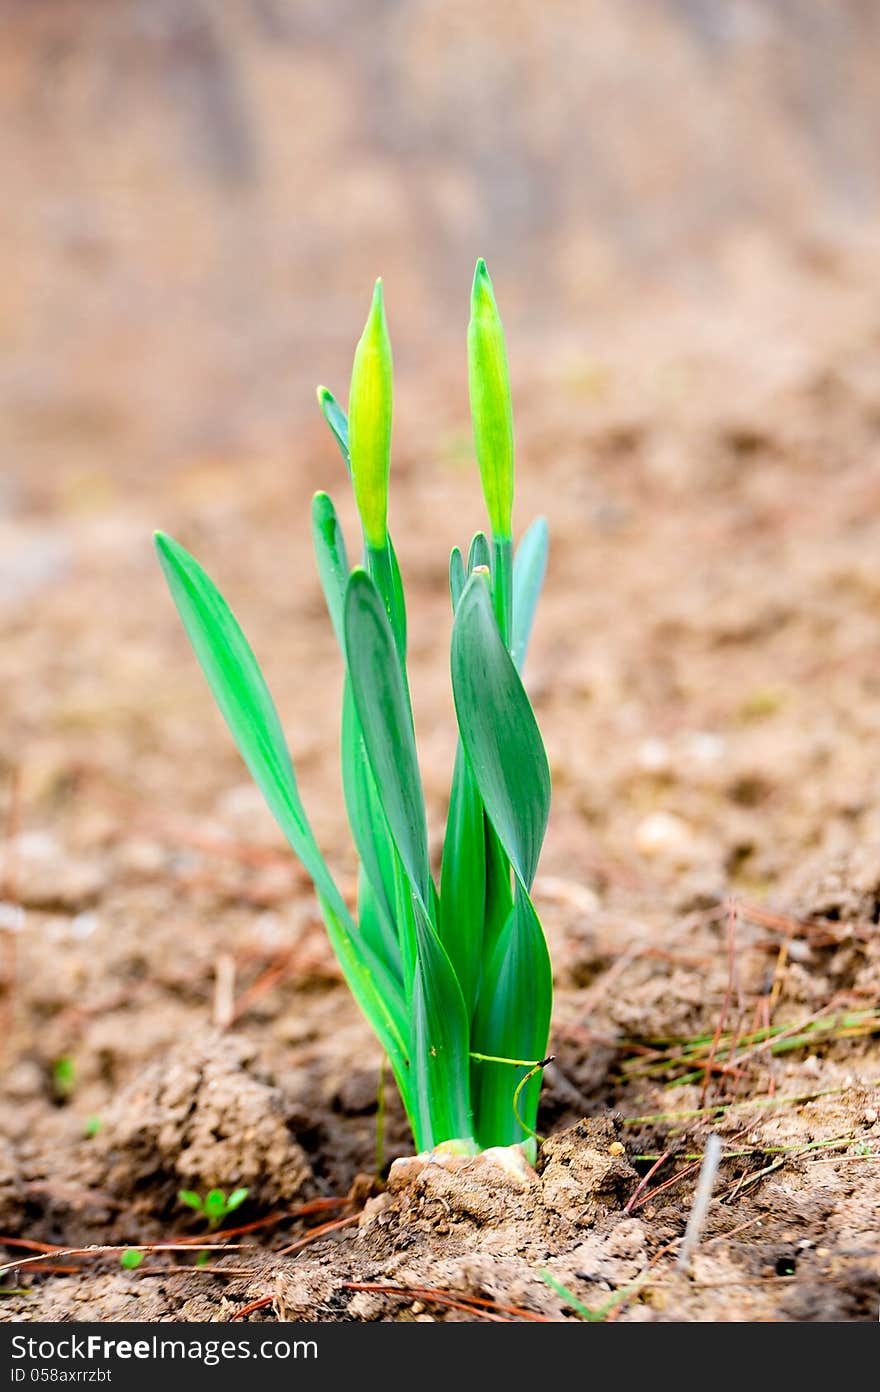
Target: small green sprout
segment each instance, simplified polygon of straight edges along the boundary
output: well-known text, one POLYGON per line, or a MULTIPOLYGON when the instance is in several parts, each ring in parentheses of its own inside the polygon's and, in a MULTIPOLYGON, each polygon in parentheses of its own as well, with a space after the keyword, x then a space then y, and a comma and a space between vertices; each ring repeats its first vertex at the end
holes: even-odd
MULTIPOLYGON (((432 864, 407 669, 407 623, 403 583, 387 522, 392 406, 392 360, 380 281, 354 357, 348 416, 329 390, 318 388, 318 403, 351 477, 362 529, 360 563, 351 565, 336 508, 326 492, 314 495, 312 533, 320 581, 343 660, 341 751, 343 793, 359 865, 356 914, 336 885, 306 817, 280 719, 255 657, 230 608, 203 569, 176 541, 157 533, 158 556, 189 639, 238 748, 280 827, 313 881, 329 938, 347 983, 387 1056, 420 1151, 443 1145, 466 1155, 489 1147, 520 1144, 534 1155, 540 1077, 547 1052, 553 980, 546 940, 530 895, 550 811, 550 774, 544 746, 521 676, 547 557, 547 526, 539 517, 525 532, 514 555, 512 517, 514 482, 513 430, 504 336, 491 282, 481 259, 473 281, 468 352, 472 429, 490 528, 450 557, 449 580, 452 602, 451 679, 459 733, 439 876, 432 864)), ((184 1191, 180 1199, 205 1212, 201 1199, 184 1191)))
POLYGON ((604 1322, 614 1309, 635 1294, 646 1284, 651 1273, 646 1271, 626 1286, 608 1296, 601 1306, 592 1309, 583 1304, 566 1285, 547 1270, 541 1269, 538 1274, 557 1295, 576 1312, 579 1318, 586 1322, 604 1322))
POLYGON ((120 1266, 124 1269, 130 1271, 137 1269, 145 1259, 145 1252, 130 1247, 124 1251, 120 1257, 120 1266))
POLYGON ((66 1101, 70 1099, 75 1089, 76 1083, 76 1065, 72 1055, 59 1056, 53 1063, 51 1071, 52 1089, 57 1100, 66 1101))
POLYGON ((234 1189, 228 1196, 221 1190, 216 1188, 209 1191, 203 1196, 194 1191, 180 1190, 177 1195, 179 1202, 197 1212, 206 1220, 209 1230, 213 1230, 220 1226, 226 1217, 240 1207, 249 1194, 248 1187, 234 1189))
POLYGON ((103 1125, 103 1120, 99 1115, 93 1114, 86 1118, 83 1128, 83 1134, 86 1139, 92 1139, 99 1133, 103 1125))

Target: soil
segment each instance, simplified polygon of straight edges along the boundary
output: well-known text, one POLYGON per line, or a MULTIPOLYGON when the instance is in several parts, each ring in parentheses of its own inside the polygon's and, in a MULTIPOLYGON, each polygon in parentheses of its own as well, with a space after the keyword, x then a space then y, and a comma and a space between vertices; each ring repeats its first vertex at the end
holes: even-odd
MULTIPOLYGON (((525 274, 511 293, 520 529, 540 510, 551 523, 551 563, 526 676, 552 764, 555 803, 535 895, 555 961, 556 1001, 536 1167, 413 1155, 404 1115, 389 1084, 379 1136, 380 1052, 341 982, 308 884, 251 787, 196 669, 150 553, 150 529, 161 524, 197 553, 237 610, 277 697, 314 829, 348 897, 356 883, 336 764, 341 672, 310 552, 308 497, 327 485, 355 536, 341 463, 319 420, 282 396, 325 374, 267 330, 258 377, 234 404, 230 360, 201 360, 192 407, 178 398, 192 355, 186 332, 169 336, 151 377, 154 324, 110 254, 101 344, 75 360, 68 398, 45 363, 2 383, 15 430, 0 505, 0 765, 5 787, 0 929, 4 1058, 0 1119, 0 1245, 6 1262, 42 1257, 0 1274, 0 1320, 422 1320, 579 1318, 543 1271, 599 1317, 623 1320, 876 1320, 880 1306, 880 668, 880 311, 869 293, 880 269, 880 240, 870 234, 777 241, 739 225, 690 287, 651 274, 628 286, 604 252, 590 263, 596 310, 585 328, 583 283, 572 260, 555 265, 554 324, 522 320, 535 284, 525 274), (249 1189, 224 1229, 245 1228, 232 1251, 150 1253, 136 1270, 122 1269, 118 1251, 70 1257, 33 1248, 214 1241, 177 1192, 249 1189), (713 1198, 687 1262, 678 1262, 707 1136, 725 1142, 713 1198), (349 1220, 290 1251, 317 1226, 349 1220)), ((413 289, 411 339, 430 301, 438 332, 431 361, 405 349, 399 379, 391 517, 409 598, 412 685, 436 861, 454 748, 445 557, 483 518, 469 450, 461 325, 397 241, 386 258, 386 280, 413 289)), ((316 329, 320 366, 339 387, 361 315, 358 292, 346 286, 316 329)), ((364 151, 320 94, 329 63, 316 33, 301 64, 322 131, 353 178, 364 151)), ((61 277, 71 304, 84 305, 100 256, 85 231, 61 277)), ((199 253, 187 221, 163 231, 170 281, 199 253)), ((412 158, 385 146, 378 187, 400 206, 412 158)), ((186 166, 166 179, 163 217, 185 207, 186 166)), ((27 136, 49 167, 64 141, 36 124, 27 136)), ((30 268, 52 264, 49 230, 24 253, 30 268)), ((199 311, 222 303, 219 269, 199 311)), ((327 208, 309 213, 311 237, 330 224, 327 208)), ((23 18, 24 54, 45 51, 23 18)), ((284 277, 270 256, 266 274, 276 297, 284 277)))

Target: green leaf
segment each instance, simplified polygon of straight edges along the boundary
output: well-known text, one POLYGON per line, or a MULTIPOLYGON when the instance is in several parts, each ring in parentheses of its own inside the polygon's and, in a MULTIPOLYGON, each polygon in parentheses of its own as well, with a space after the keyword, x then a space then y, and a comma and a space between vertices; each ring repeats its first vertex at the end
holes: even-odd
POLYGON ((405 869, 427 912, 431 901, 430 880, 424 800, 408 697, 387 612, 376 586, 365 571, 356 567, 349 578, 345 607, 346 650, 353 697, 368 757, 388 826, 405 869))
MULTIPOLYGON (((383 595, 401 655, 406 656, 406 616, 405 599, 398 560, 390 535, 376 556, 367 548, 366 565, 383 595)), ((349 428, 347 416, 340 405, 326 388, 318 387, 318 400, 351 473, 351 461, 349 451, 349 428)), ((329 608, 331 601, 324 578, 324 573, 321 569, 321 578, 329 608)), ((339 535, 343 558, 345 554, 340 530, 339 535)), ((323 558, 318 554, 319 571, 323 558)))
POLYGON ((353 694, 351 679, 347 677, 343 693, 341 740, 343 788, 350 826, 358 854, 386 916, 393 920, 394 897, 393 844, 384 822, 384 814, 367 753, 353 694))
POLYGON ((367 545, 376 549, 384 548, 387 535, 387 504, 392 422, 392 357, 384 311, 381 280, 377 280, 368 319, 356 349, 352 372, 349 407, 349 447, 355 495, 367 545))
POLYGON ((338 643, 344 652, 343 615, 345 590, 350 569, 343 534, 333 502, 327 494, 319 491, 314 495, 312 503, 312 535, 319 575, 328 610, 338 643))
POLYGON ((166 579, 190 640, 219 707, 254 778, 276 818, 314 880, 329 896, 337 893, 316 844, 298 794, 294 772, 276 710, 254 656, 238 624, 216 587, 192 556, 170 538, 157 533, 156 544, 166 579))
POLYGON ((460 548, 456 546, 452 548, 449 566, 449 581, 453 612, 456 607, 467 578, 464 562, 460 548))
POLYGON ((484 260, 480 258, 476 265, 471 298, 471 316, 468 332, 468 356, 470 396, 476 454, 493 536, 511 538, 514 479, 514 439, 508 370, 503 331, 491 282, 484 260))
POLYGON ((346 596, 345 621, 346 644, 352 693, 378 795, 407 881, 397 885, 395 915, 401 938, 405 979, 410 986, 411 1115, 418 1145, 425 1148, 450 1139, 470 1140, 472 1132, 468 1070, 469 1054, 468 1017, 459 983, 431 920, 435 897, 429 869, 424 801, 408 697, 389 620, 376 586, 365 571, 355 568, 350 578, 346 596), (416 950, 411 958, 407 944, 412 941, 416 950))
POLYGON ((246 1187, 241 1187, 233 1190, 226 1200, 226 1212, 230 1213, 239 1208, 248 1196, 250 1190, 246 1187))
POLYGON ((186 1190, 179 1190, 177 1194, 178 1201, 182 1204, 191 1208, 200 1213, 203 1212, 203 1202, 201 1196, 194 1191, 186 1190))
POLYGON ((545 575, 549 538, 546 520, 540 516, 530 525, 517 548, 513 569, 513 616, 511 654, 518 670, 522 670, 535 615, 535 611, 545 575))
POLYGON ((224 1214, 226 1210, 226 1198, 222 1190, 216 1189, 212 1189, 206 1195, 204 1201, 204 1211, 210 1217, 215 1218, 224 1214))
MULTIPOLYGON (((369 940, 393 974, 400 976, 401 960, 395 929, 395 889, 394 848, 370 765, 353 697, 350 678, 346 677, 343 698, 342 730, 341 735, 343 786, 350 827, 363 870, 369 882, 375 901, 375 917, 370 917, 369 923, 380 930, 378 936, 369 935, 369 940)), ((363 914, 359 913, 359 931, 364 932, 363 914)), ((366 903, 366 912, 370 914, 371 905, 366 903)))
POLYGON ((511 539, 497 536, 492 538, 492 553, 491 576, 493 604, 500 633, 505 645, 509 647, 511 639, 513 598, 513 548, 511 539))
POLYGON ((142 1251, 131 1248, 124 1250, 120 1257, 120 1266, 126 1270, 134 1270, 138 1268, 144 1260, 146 1254, 142 1251))
POLYGON ((350 472, 351 464, 349 445, 349 429, 346 413, 329 390, 320 385, 317 389, 318 403, 324 417, 338 445, 344 461, 350 472))
MULTIPOLYGON (((542 927, 523 885, 517 882, 513 908, 485 969, 472 1027, 472 1050, 496 1057, 541 1060, 546 1053, 552 1004, 552 974, 549 955, 542 927)), ((472 1070, 472 1092, 478 1142, 483 1147, 513 1144, 526 1138, 529 1132, 520 1125, 513 1107, 514 1090, 529 1070, 502 1064, 474 1062, 472 1070)), ((520 1093, 519 1110, 529 1129, 534 1129, 541 1079, 537 1073, 520 1093)))
POLYGON ((402 671, 405 677, 406 643, 407 634, 405 601, 402 580, 396 555, 389 535, 380 549, 366 545, 364 564, 383 601, 395 639, 402 671))
POLYGON ((471 1142, 473 1137, 473 1119, 470 1105, 468 1016, 457 977, 442 944, 418 900, 414 900, 416 938, 418 946, 411 1004, 413 1077, 412 1108, 417 1145, 421 1149, 428 1149, 448 1140, 471 1142))
POLYGON ((451 663, 453 691, 460 734, 487 814, 512 865, 527 890, 533 881, 547 824, 550 802, 550 774, 543 743, 526 692, 500 635, 493 610, 487 574, 479 570, 470 578, 458 605, 453 626, 451 663))
POLYGON ((463 748, 459 742, 456 755, 441 867, 440 909, 438 931, 457 976, 469 1017, 475 1004, 479 982, 482 952, 486 881, 485 848, 485 829, 482 803, 463 748))
POLYGON ((404 1006, 381 967, 358 940, 352 919, 318 848, 301 803, 292 765, 276 710, 254 656, 232 612, 206 573, 180 545, 168 537, 157 533, 156 545, 169 587, 193 647, 216 700, 243 757, 276 820, 315 884, 330 940, 352 993, 378 1036, 398 1079, 407 1077, 408 1052, 400 1026, 404 1006))
POLYGON ((469 576, 478 567, 490 568, 491 554, 488 540, 484 532, 480 531, 473 536, 469 549, 467 564, 467 572, 469 576))
POLYGON ((405 1107, 408 1113, 411 1081, 408 1041, 409 1017, 398 979, 385 962, 354 929, 347 911, 340 914, 336 905, 329 904, 319 893, 318 898, 331 946, 341 967, 349 988, 378 1037, 384 1051, 388 1057, 405 1107))
POLYGON ((387 911, 381 898, 376 892, 362 862, 358 871, 358 935, 383 963, 396 983, 398 992, 403 992, 402 961, 395 920, 387 911))
POLYGON ((485 835, 485 867, 486 883, 482 954, 484 960, 489 960, 499 936, 506 925, 513 906, 510 862, 489 820, 484 815, 485 835))
MULTIPOLYGON (((472 1025, 472 1050, 498 1058, 542 1059, 546 1051, 552 1000, 552 973, 544 934, 527 892, 534 878, 549 813, 550 781, 545 751, 525 690, 499 631, 486 572, 478 569, 470 578, 456 610, 452 642, 452 681, 461 737, 493 834, 487 837, 486 883, 482 978, 472 1025), (517 876, 513 904, 505 919, 500 918, 510 901, 509 860, 517 876)), ((514 1092, 528 1069, 475 1061, 472 1070, 472 1095, 477 1137, 480 1146, 512 1144, 526 1138, 533 1129, 540 1089, 540 1074, 529 1080, 519 1097, 519 1111, 527 1126, 521 1126, 513 1107, 514 1092)))

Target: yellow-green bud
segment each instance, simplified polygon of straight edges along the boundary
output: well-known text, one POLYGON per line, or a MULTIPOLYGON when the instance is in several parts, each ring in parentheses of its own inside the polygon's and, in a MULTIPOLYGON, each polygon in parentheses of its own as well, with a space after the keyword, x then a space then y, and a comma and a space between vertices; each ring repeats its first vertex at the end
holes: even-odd
POLYGON ((352 372, 349 406, 349 450, 355 496, 363 527, 365 541, 370 548, 379 549, 385 545, 387 536, 387 505, 392 417, 392 356, 384 310, 381 280, 377 280, 366 325, 356 348, 352 372))
POLYGON ((475 444, 483 491, 493 536, 506 539, 511 536, 514 481, 514 439, 508 370, 503 331, 491 282, 484 260, 480 258, 477 263, 473 283, 468 340, 469 385, 475 444))

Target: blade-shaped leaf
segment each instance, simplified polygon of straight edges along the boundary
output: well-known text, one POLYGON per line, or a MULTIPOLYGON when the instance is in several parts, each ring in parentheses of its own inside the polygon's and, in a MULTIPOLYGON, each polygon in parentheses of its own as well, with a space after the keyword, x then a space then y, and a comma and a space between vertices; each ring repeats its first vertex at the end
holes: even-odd
POLYGON ((512 629, 513 591, 513 547, 510 538, 492 536, 492 547, 491 578, 493 603, 500 634, 506 646, 510 646, 512 629))
POLYGON ((470 1102, 469 1063, 469 1020, 457 977, 441 942, 418 901, 413 899, 417 953, 411 1005, 412 1096, 414 1113, 418 1120, 415 1129, 419 1149, 427 1149, 449 1140, 471 1141, 473 1137, 473 1121, 470 1102))
POLYGON ((491 561, 491 554, 489 542, 484 532, 480 531, 473 536, 469 548, 467 564, 467 575, 472 574, 475 569, 479 567, 489 568, 491 561))
POLYGON ((400 951, 394 921, 388 915, 380 898, 376 893, 362 863, 358 870, 358 935, 382 961, 397 983, 399 992, 403 991, 400 951))
POLYGON ((320 579, 328 610, 337 640, 344 652, 343 614, 345 590, 349 573, 349 567, 344 538, 335 508, 329 496, 323 492, 318 492, 313 496, 312 509, 312 524, 313 542, 320 579))
POLYGON ((513 904, 510 862, 490 821, 484 815, 485 835, 485 870, 486 884, 482 955, 484 961, 489 960, 499 936, 507 923, 513 904))
POLYGON ((366 545, 364 555, 364 566, 374 583, 383 601, 395 639, 400 659, 401 669, 405 676, 406 644, 406 610, 402 580, 396 555, 389 535, 381 549, 366 545))
POLYGON ((378 795, 408 883, 397 887, 396 916, 401 936, 405 980, 413 982, 410 1000, 415 1124, 418 1143, 432 1145, 448 1139, 470 1139, 472 1131, 468 1070, 468 1016, 458 979, 431 920, 436 896, 429 871, 424 803, 408 698, 391 628, 381 596, 366 572, 355 568, 348 583, 345 613, 346 644, 352 693, 378 795), (406 952, 411 928, 416 952, 411 960, 406 952))
POLYGON ((204 570, 178 543, 159 533, 155 541, 166 579, 192 645, 217 702, 244 759, 280 825, 292 842, 292 846, 323 893, 337 892, 319 852, 300 801, 293 768, 277 712, 255 658, 232 612, 204 570))
POLYGON ((487 574, 479 570, 470 578, 456 610, 452 639, 452 683, 460 733, 486 812, 510 861, 527 889, 533 883, 548 818, 550 801, 550 774, 543 743, 526 692, 500 635, 493 609, 487 574))
POLYGON ((430 878, 424 800, 408 697, 387 612, 375 584, 364 570, 355 567, 349 579, 345 607, 346 654, 354 701, 371 768, 391 835, 409 877, 427 913, 431 902, 430 878))
POLYGON ((356 932, 347 910, 340 914, 338 905, 328 903, 319 892, 318 898, 330 943, 351 992, 377 1036, 389 1060, 405 1107, 409 1114, 411 1093, 413 1083, 408 1036, 408 1013, 398 981, 386 964, 356 932))
POLYGON ((349 443, 349 432, 347 415, 333 395, 326 387, 319 386, 317 390, 318 403, 324 417, 336 441, 346 465, 350 472, 351 466, 349 443))
POLYGON ((457 606, 458 601, 463 590, 467 579, 463 558, 460 548, 456 546, 451 549, 449 569, 449 581, 453 612, 457 606))
POLYGON ((438 931, 458 978, 469 1016, 475 1004, 481 969, 486 880, 485 851, 485 829, 482 803, 463 748, 459 742, 454 768, 441 867, 440 909, 438 931))
POLYGON ((286 838, 314 881, 330 939, 352 993, 376 1032, 398 1075, 407 1087, 408 1052, 401 1026, 404 1014, 402 997, 390 978, 383 979, 381 964, 358 942, 351 917, 318 848, 300 800, 293 768, 275 706, 250 647, 225 600, 199 564, 175 540, 157 533, 156 546, 166 579, 195 653, 222 714, 249 769, 286 838))
MULTIPOLYGON (((347 677, 344 689, 341 738, 343 785, 347 813, 355 845, 364 870, 369 880, 384 920, 393 925, 395 918, 395 892, 394 847, 374 779, 356 710, 350 681, 347 677)), ((400 971, 399 950, 389 960, 400 971)))
POLYGON ((511 654, 518 669, 522 672, 537 605, 546 570, 549 535, 546 520, 540 516, 529 526, 516 551, 513 569, 513 616, 511 654))
MULTIPOLYGON (((517 882, 513 909, 485 969, 472 1028, 472 1050, 497 1058, 542 1060, 546 1052, 552 1003, 552 972, 544 933, 525 888, 517 882)), ((529 1070, 509 1064, 473 1062, 472 1087, 477 1139, 482 1147, 513 1144, 524 1139, 528 1133, 518 1122, 513 1105, 514 1089, 529 1070)), ((536 1075, 521 1092, 517 1108, 530 1129, 534 1130, 541 1075, 536 1075)))

